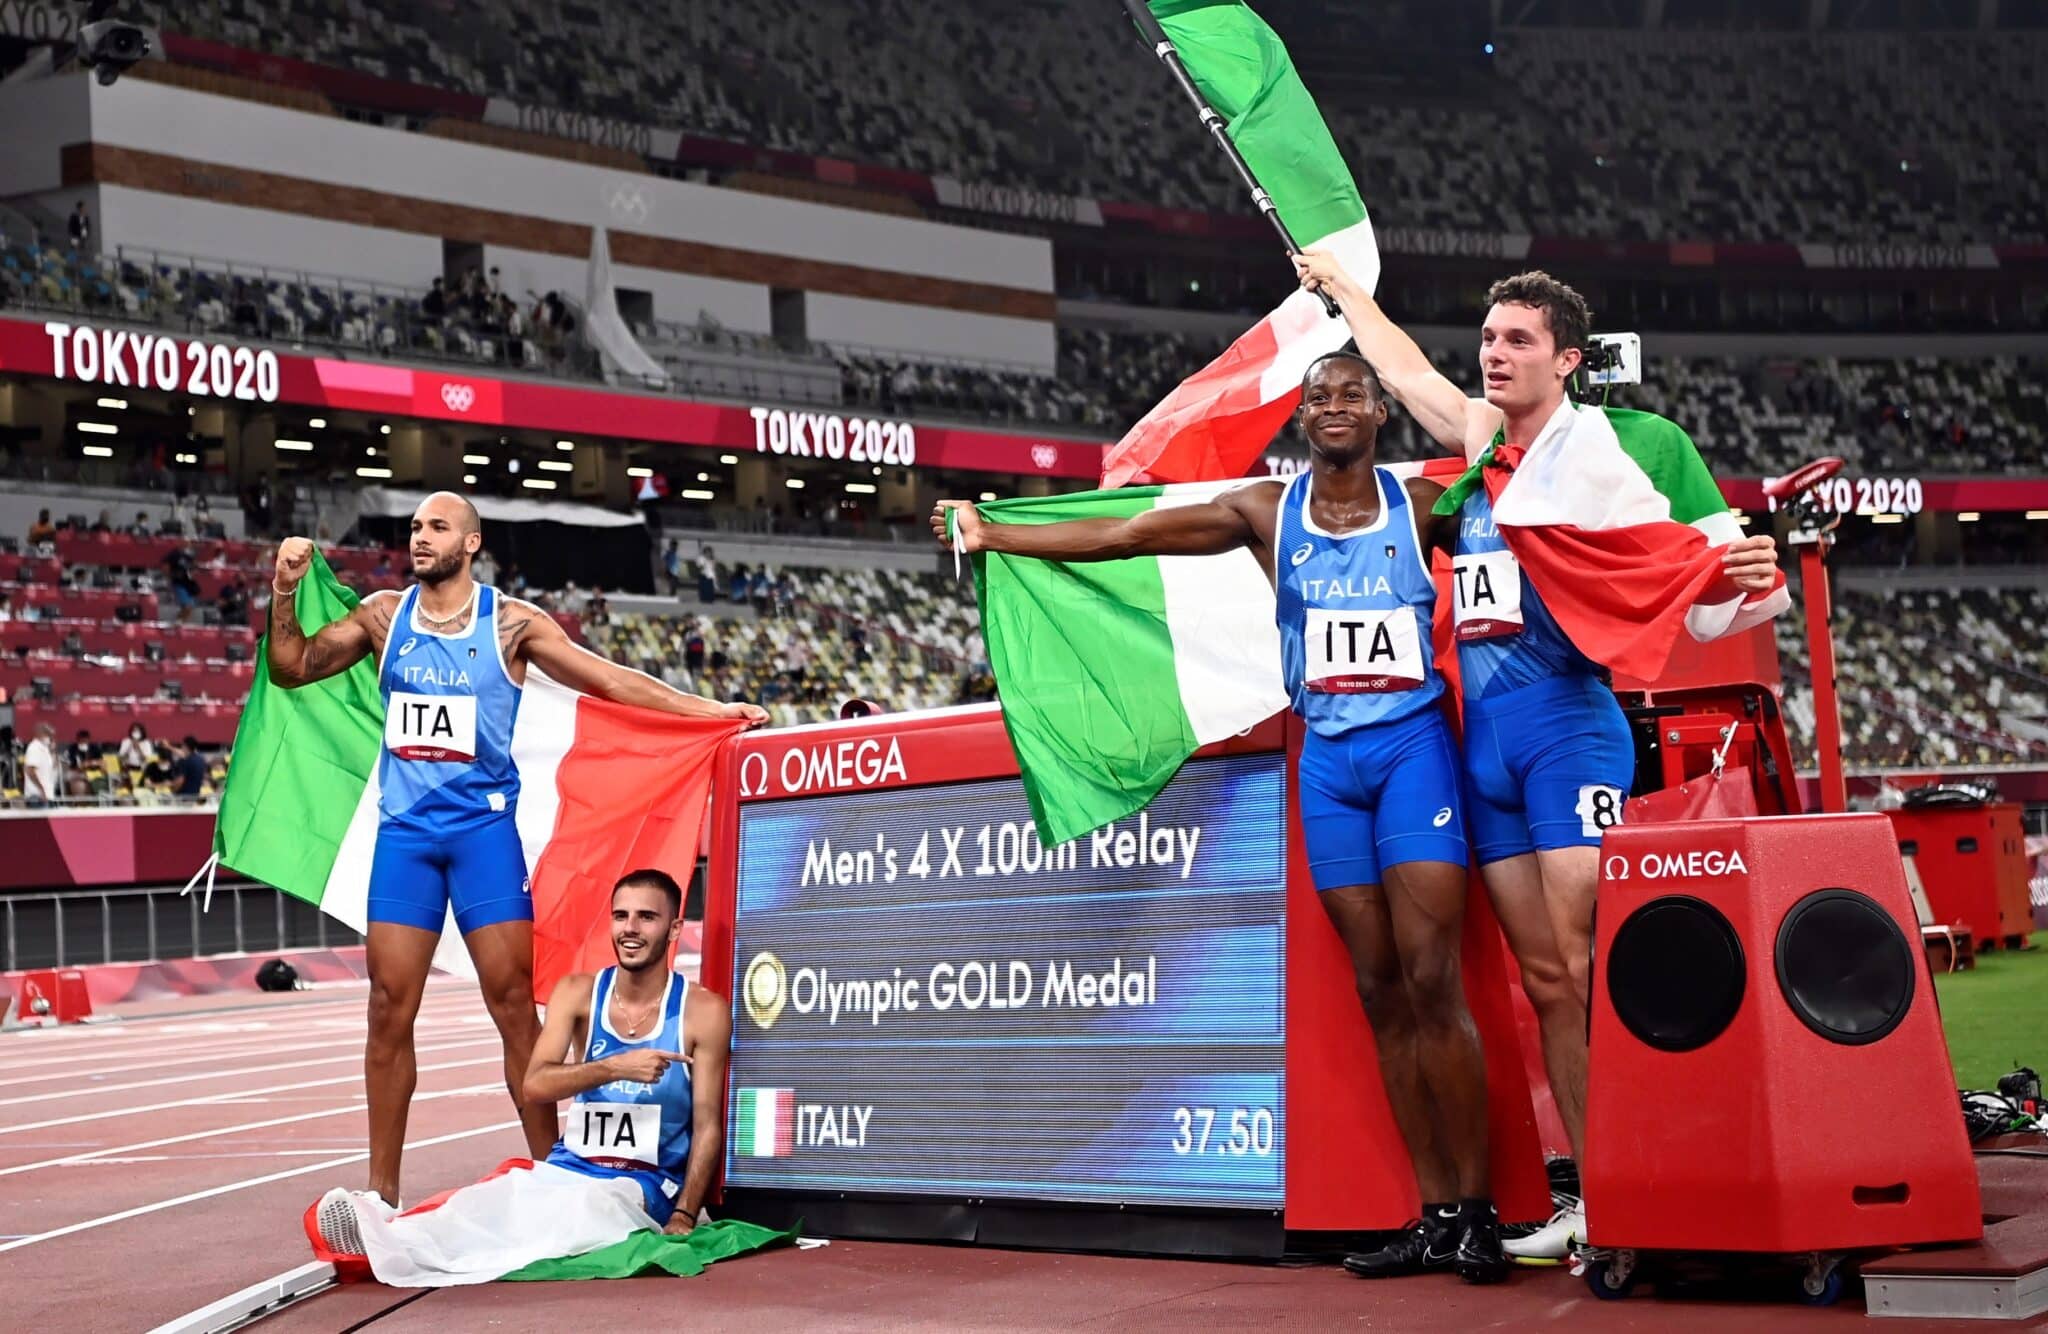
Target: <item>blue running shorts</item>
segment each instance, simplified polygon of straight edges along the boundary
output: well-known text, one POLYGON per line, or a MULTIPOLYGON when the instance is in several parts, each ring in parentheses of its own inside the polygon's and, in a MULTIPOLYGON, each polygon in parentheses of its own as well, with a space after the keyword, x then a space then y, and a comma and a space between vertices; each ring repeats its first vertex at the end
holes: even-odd
POLYGON ((1554 677, 1490 698, 1465 701, 1465 758, 1466 800, 1475 852, 1481 866, 1533 851, 1599 845, 1605 829, 1618 822, 1633 780, 1635 757, 1631 731, 1610 689, 1595 677, 1577 674, 1554 677))
POLYGON ((416 927, 439 933, 452 903, 458 928, 463 933, 501 922, 534 920, 526 868, 514 817, 509 812, 503 817, 456 832, 430 834, 383 822, 378 829, 368 889, 368 920, 416 927))
POLYGON ((1311 731, 1305 739, 1298 767, 1298 789, 1304 838, 1315 887, 1319 892, 1346 886, 1380 884, 1383 868, 1421 860, 1466 865, 1469 853, 1461 804, 1456 750, 1440 710, 1432 706, 1393 722, 1364 726, 1333 739, 1311 731))

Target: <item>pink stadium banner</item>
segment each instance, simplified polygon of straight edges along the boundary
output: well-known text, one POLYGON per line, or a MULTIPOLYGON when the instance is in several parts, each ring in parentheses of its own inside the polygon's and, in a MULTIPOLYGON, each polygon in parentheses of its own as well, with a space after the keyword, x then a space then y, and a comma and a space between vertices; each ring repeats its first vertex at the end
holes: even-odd
POLYGON ((1093 479, 1099 476, 1104 443, 935 425, 852 410, 723 404, 655 394, 283 352, 215 339, 197 339, 78 321, 0 319, 0 374, 48 377, 99 387, 156 390, 221 400, 294 405, 657 442, 720 450, 913 468, 1093 479))

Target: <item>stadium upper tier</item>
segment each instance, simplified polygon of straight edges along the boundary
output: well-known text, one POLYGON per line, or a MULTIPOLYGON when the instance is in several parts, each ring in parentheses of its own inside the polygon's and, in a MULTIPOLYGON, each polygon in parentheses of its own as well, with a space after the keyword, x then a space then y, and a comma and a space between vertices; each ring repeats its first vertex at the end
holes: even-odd
MULTIPOLYGON (((2012 242, 2042 239, 2048 210, 2037 152, 2048 125, 2040 33, 1735 33, 1506 29, 1494 32, 1490 62, 1462 50, 1433 79, 1376 27, 1401 17, 1278 3, 1264 7, 1290 39, 1377 219, 1396 226, 1631 240, 2012 242)), ((170 30, 388 78, 750 144, 1001 186, 1213 212, 1242 212, 1243 198, 1114 4, 1077 0, 990 9, 967 0, 762 0, 741 6, 495 0, 484 11, 369 0, 216 0, 167 15, 170 30)))
MULTIPOLYGON (((1643 386, 1619 391, 1614 401, 1663 413, 1688 427, 1717 470, 1732 475, 1773 475, 1819 454, 1840 454, 1862 470, 1917 474, 2040 473, 2048 430, 2042 363, 2029 358, 1909 359, 1672 358, 1656 356, 1653 337, 1643 386)), ((230 272, 228 263, 158 255, 94 256, 0 233, 0 304, 122 318, 173 330, 342 347, 393 358, 448 359, 571 378, 593 378, 594 358, 575 333, 555 333, 539 318, 518 327, 454 304, 438 318, 420 308, 425 290, 265 270, 230 272)), ((699 325, 648 324, 639 332, 681 393, 857 406, 895 415, 985 423, 1016 423, 1114 438, 1222 347, 1222 338, 1061 328, 1056 377, 1002 365, 922 360, 880 350, 787 342, 699 325)), ((1423 457, 1437 452, 1398 411, 1386 439, 1390 457, 1423 457)), ((1440 347, 1433 354, 1450 378, 1476 392, 1480 381, 1473 353, 1440 347)))

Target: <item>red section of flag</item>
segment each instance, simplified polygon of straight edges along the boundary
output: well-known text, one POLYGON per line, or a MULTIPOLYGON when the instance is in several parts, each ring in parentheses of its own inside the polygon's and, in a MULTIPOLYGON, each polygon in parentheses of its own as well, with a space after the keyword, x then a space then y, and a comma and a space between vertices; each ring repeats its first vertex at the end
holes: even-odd
POLYGON ((554 830, 531 873, 531 890, 535 918, 533 982, 536 996, 547 996, 562 977, 577 971, 595 971, 616 961, 609 934, 609 895, 616 881, 629 870, 659 868, 686 885, 694 869, 710 791, 712 762, 719 745, 745 727, 736 720, 680 717, 584 697, 577 701, 576 732, 554 775, 560 802, 554 830))
POLYGON ((1272 402, 1264 399, 1263 378, 1278 353, 1277 335, 1271 316, 1249 330, 1207 366, 1180 384, 1104 455, 1102 483, 1106 489, 1128 485, 1141 473, 1158 482, 1194 482, 1243 477, 1281 428, 1299 401, 1298 386, 1272 402))
MULTIPOLYGON (((1722 602, 1739 594, 1723 577, 1721 552, 1698 529, 1670 520, 1608 529, 1589 529, 1568 525, 1499 525, 1504 540, 1570 641, 1589 657, 1621 675, 1655 681, 1662 674, 1678 639, 1686 633, 1686 615, 1697 602, 1722 602)), ((1524 452, 1520 446, 1495 446, 1495 466, 1484 469, 1483 480, 1496 507, 1524 452)))
POLYGON ((787 1156, 794 1151, 794 1091, 785 1089, 776 1092, 775 1135, 774 1156, 787 1156))

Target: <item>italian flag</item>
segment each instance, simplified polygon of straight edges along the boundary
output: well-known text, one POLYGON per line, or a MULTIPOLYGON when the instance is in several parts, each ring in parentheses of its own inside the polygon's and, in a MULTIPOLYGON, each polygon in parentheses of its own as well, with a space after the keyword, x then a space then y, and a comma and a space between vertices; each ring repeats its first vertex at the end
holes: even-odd
POLYGON ((685 1235, 665 1235, 647 1212, 639 1186, 628 1178, 590 1176, 550 1163, 510 1158, 477 1182, 443 1192, 400 1214, 374 1198, 356 1197, 353 1205, 364 1253, 335 1252, 322 1240, 317 1221, 323 1207, 349 1206, 349 1192, 337 1188, 307 1210, 302 1222, 316 1258, 333 1264, 341 1282, 373 1278, 392 1287, 425 1288, 470 1285, 503 1279, 512 1281, 622 1278, 649 1275, 694 1276, 713 1262, 793 1242, 796 1236, 733 1219, 703 1222, 685 1235))
MULTIPOLYGON (((1001 695, 1004 719, 1040 837, 1048 846, 1065 842, 1145 807, 1199 747, 1232 736, 1288 707, 1271 577, 1251 551, 1242 549, 1214 556, 1145 557, 1070 564, 981 552, 972 557, 984 639, 1001 695)), ((984 522, 1033 524, 1082 519, 1126 519, 1148 510, 1201 503, 1254 480, 1137 487, 991 502, 976 507, 984 522)), ((1390 467, 1397 477, 1423 474, 1445 482, 1459 475, 1455 459, 1390 467)))
MULTIPOLYGON (((1364 204, 1330 133, 1277 36, 1242 0, 1148 0, 1190 74, 1212 108, 1226 119, 1231 140, 1272 199, 1299 245, 1330 248, 1365 291, 1375 289, 1381 263, 1364 204)), ((1181 384, 1147 414, 1104 457, 1103 486, 1116 488, 1141 477, 1172 482, 1241 476, 1286 420, 1298 401, 1300 382, 1314 359, 1342 347, 1351 336, 1343 319, 1327 315, 1318 297, 1298 289, 1208 365, 1181 384)))
POLYGON ((794 1146, 794 1090, 789 1088, 743 1087, 737 1091, 732 1141, 738 1154, 747 1157, 778 1157, 792 1154, 794 1146))
POLYGON ((1476 488, 1483 486, 1506 544, 1568 637, 1585 655, 1625 676, 1652 682, 1663 673, 1680 634, 1705 642, 1747 631, 1790 607, 1782 571, 1770 592, 1748 596, 1727 583, 1721 572, 1721 548, 1744 534, 1688 434, 1678 425, 1654 413, 1573 404, 1568 398, 1530 444, 1523 446, 1497 441, 1438 501, 1437 514, 1455 513, 1476 488))
MULTIPOLYGON (((608 927, 610 889, 628 870, 658 867, 686 884, 697 860, 715 749, 744 726, 735 720, 682 718, 595 699, 562 686, 529 667, 511 742, 522 785, 514 816, 525 855, 535 914, 534 994, 544 999, 563 975, 613 963, 608 927)), ((374 658, 340 675, 296 690, 284 690, 259 669, 238 728, 217 818, 214 845, 219 863, 313 904, 355 931, 365 931, 369 874, 379 824, 377 775, 385 721, 374 658)), ((297 613, 308 634, 352 611, 359 601, 318 554, 297 591, 297 613)), ((434 958, 438 967, 465 975, 475 974, 450 914, 434 958)))

